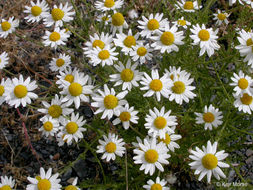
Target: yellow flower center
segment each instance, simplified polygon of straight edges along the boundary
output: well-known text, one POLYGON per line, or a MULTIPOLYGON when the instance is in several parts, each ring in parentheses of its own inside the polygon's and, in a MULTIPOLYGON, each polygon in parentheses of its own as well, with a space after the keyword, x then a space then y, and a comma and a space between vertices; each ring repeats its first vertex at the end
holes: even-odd
POLYGON ((157 129, 162 129, 166 126, 167 122, 167 121, 164 117, 160 116, 158 117, 154 120, 154 124, 157 129))
POLYGON ((248 81, 244 78, 240 78, 238 82, 238 86, 242 89, 246 89, 248 86, 248 81))
POLYGON ((145 160, 149 163, 155 163, 158 159, 159 156, 157 151, 153 149, 150 149, 146 151, 145 154, 145 160))
POLYGON ((145 56, 147 52, 147 49, 144 47, 139 47, 137 50, 137 54, 140 56, 145 56))
POLYGON ((0 59, 0 64, 1 62, 1 57, 0 59))
POLYGON ((56 42, 56 41, 60 40, 61 36, 60 35, 58 32, 52 32, 49 37, 50 41, 56 42))
POLYGON ((63 59, 59 58, 58 60, 57 58, 56 64, 59 68, 60 67, 64 65, 65 63, 65 61, 63 59))
POLYGON ((202 159, 202 164, 206 169, 211 170, 217 167, 218 161, 217 157, 212 154, 206 154, 202 159))
POLYGON ((199 31, 198 36, 201 40, 202 41, 208 41, 210 37, 210 33, 205 29, 203 29, 199 31))
POLYGON ((108 50, 103 50, 99 52, 98 56, 101 60, 105 60, 109 58, 110 56, 110 54, 108 50))
POLYGON ((54 118, 59 118, 61 116, 62 112, 62 108, 58 105, 51 105, 48 109, 48 114, 54 118))
POLYGON ((64 13, 61 9, 57 8, 54 8, 51 13, 53 20, 56 21, 60 20, 64 17, 64 13))
POLYGON ((127 36, 124 40, 123 42, 126 47, 131 48, 131 46, 135 46, 136 45, 136 41, 134 37, 135 36, 127 36))
POLYGON ((252 46, 253 45, 253 41, 252 38, 249 38, 246 42, 247 46, 252 46))
POLYGON ((38 190, 50 190, 51 188, 51 182, 47 179, 43 179, 39 180, 39 181, 37 185, 38 190))
POLYGON ((161 142, 161 141, 168 145, 169 143, 170 145, 171 140, 170 135, 166 133, 165 135, 165 139, 158 138, 159 142, 161 142))
POLYGON ((215 117, 213 113, 209 112, 205 113, 203 115, 203 120, 207 123, 212 123, 215 119, 215 117))
POLYGON ((226 15, 222 13, 220 13, 217 15, 218 19, 222 21, 226 19, 226 15))
POLYGON ((104 105, 106 109, 114 109, 116 106, 117 108, 118 102, 117 96, 116 98, 114 95, 107 95, 106 97, 105 95, 104 101, 104 105))
POLYGON ((184 5, 184 9, 188 10, 192 10, 194 8, 193 4, 194 3, 190 1, 186 1, 184 5))
POLYGON ((3 31, 8 31, 11 27, 11 23, 7 22, 9 21, 5 21, 1 23, 1 27, 3 31))
POLYGON ((37 6, 33 6, 31 9, 31 12, 34 17, 35 15, 35 17, 40 15, 42 11, 41 7, 37 6))
POLYGON ((160 184, 156 183, 151 186, 151 190, 162 190, 162 186, 160 184))
POLYGON ((105 0, 104 5, 105 7, 109 8, 113 7, 115 3, 114 0, 105 0))
POLYGON ((70 84, 68 89, 70 94, 73 96, 78 96, 82 93, 83 89, 83 87, 78 83, 74 82, 70 84))
POLYGON ((123 15, 120 13, 115 13, 112 17, 112 24, 115 26, 122 26, 123 25, 125 20, 124 19, 123 15))
POLYGON ((186 21, 184 20, 179 20, 177 21, 178 25, 185 26, 186 25, 186 21))
POLYGON ((74 76, 70 74, 69 74, 65 76, 64 80, 70 82, 71 84, 74 80, 74 76))
POLYGON ((158 29, 160 25, 159 26, 159 22, 155 19, 150 19, 148 22, 147 26, 149 30, 153 30, 151 31, 158 29))
POLYGON ((0 186, 0 190, 12 190, 10 186, 9 185, 5 185, 1 187, 0 186))
POLYGON ((134 76, 134 72, 130 69, 125 69, 121 71, 121 79, 125 82, 127 82, 132 81, 132 80, 134 76))
POLYGON ((160 40, 164 45, 172 45, 174 43, 175 39, 173 33, 169 32, 165 32, 161 35, 160 40))
POLYGON ((103 49, 105 47, 105 43, 103 41, 99 40, 94 40, 92 46, 94 47, 92 48, 99 47, 101 49, 103 49))
POLYGON ((240 99, 242 103, 242 104, 246 105, 250 105, 252 103, 253 97, 249 95, 246 93, 244 93, 242 97, 240 99))
POLYGON ((78 129, 78 125, 74 122, 70 122, 66 125, 65 129, 66 128, 67 133, 72 134, 74 134, 78 129))
POLYGON ((174 86, 172 87, 172 91, 177 94, 181 94, 184 93, 185 89, 185 84, 184 83, 180 81, 176 81, 175 83, 174 81, 174 86))
POLYGON ((72 185, 68 185, 65 189, 66 190, 77 190, 77 187, 72 185))
POLYGON ((105 146, 105 150, 109 153, 114 153, 116 150, 116 144, 112 142, 110 142, 105 146))
POLYGON ((53 125, 52 122, 48 121, 44 123, 43 126, 44 130, 49 131, 51 131, 53 129, 53 125))
POLYGON ((28 91, 27 90, 26 86, 22 85, 17 85, 14 89, 14 93, 17 98, 22 98, 26 96, 28 91))
POLYGON ((105 16, 103 16, 102 19, 102 21, 108 21, 109 19, 109 17, 105 16))
POLYGON ((4 88, 4 86, 0 85, 0 96, 2 96, 5 91, 4 88))
POLYGON ((163 86, 162 82, 160 81, 162 80, 156 79, 155 79, 151 81, 149 85, 150 86, 150 90, 151 89, 154 91, 161 91, 163 86))
POLYGON ((129 121, 131 117, 131 114, 129 112, 125 111, 126 112, 122 112, 119 117, 122 122, 129 121))

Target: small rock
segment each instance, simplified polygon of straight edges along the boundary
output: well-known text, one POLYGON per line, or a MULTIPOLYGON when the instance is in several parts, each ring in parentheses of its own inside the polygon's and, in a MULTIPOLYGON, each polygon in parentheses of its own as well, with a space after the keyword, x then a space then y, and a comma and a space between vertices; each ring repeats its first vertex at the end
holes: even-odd
POLYGON ((58 160, 60 158, 60 154, 58 153, 57 153, 53 156, 53 160, 58 160))
POLYGON ((86 162, 82 159, 78 160, 74 165, 73 168, 77 174, 80 179, 83 179, 87 174, 87 169, 86 171, 87 166, 86 162))
POLYGON ((64 173, 62 177, 62 181, 68 181, 66 180, 70 179, 72 172, 72 168, 69 169, 64 173))
POLYGON ((232 171, 231 169, 228 175, 228 181, 229 183, 233 182, 236 172, 235 174, 235 170, 232 169, 232 171))
POLYGON ((72 178, 68 179, 67 183, 68 182, 70 184, 72 184, 75 179, 73 176, 72 178))
POLYGON ((253 156, 252 156, 250 157, 246 160, 246 163, 249 164, 253 162, 253 156))
POLYGON ((246 151, 246 156, 248 157, 252 155, 253 154, 253 150, 249 149, 246 151))

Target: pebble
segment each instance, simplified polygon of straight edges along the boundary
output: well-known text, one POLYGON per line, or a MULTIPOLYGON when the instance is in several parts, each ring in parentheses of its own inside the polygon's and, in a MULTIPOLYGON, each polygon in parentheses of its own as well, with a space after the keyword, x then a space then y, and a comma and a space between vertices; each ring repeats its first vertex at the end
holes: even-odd
POLYGON ((71 176, 72 172, 72 168, 69 169, 64 173, 62 177, 62 181, 67 181, 71 176))
POLYGON ((248 157, 252 155, 253 154, 253 150, 252 149, 248 149, 246 152, 246 156, 248 157))
POLYGON ((253 156, 252 156, 250 157, 246 160, 247 165, 248 164, 251 164, 253 161, 253 156))
POLYGON ((87 174, 87 169, 86 171, 87 166, 86 162, 82 159, 78 160, 74 165, 73 168, 77 174, 81 181, 87 174))

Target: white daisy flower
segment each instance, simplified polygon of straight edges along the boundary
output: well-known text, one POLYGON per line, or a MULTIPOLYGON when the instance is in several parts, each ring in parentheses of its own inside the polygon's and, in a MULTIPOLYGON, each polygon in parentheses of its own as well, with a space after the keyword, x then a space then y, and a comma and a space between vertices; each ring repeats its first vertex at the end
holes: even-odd
POLYGON ((57 46, 64 45, 65 45, 68 38, 69 38, 69 34, 65 32, 65 29, 55 28, 53 32, 46 31, 45 37, 44 35, 43 37, 43 41, 44 39, 43 44, 46 46, 51 46, 51 48, 57 49, 57 46))
POLYGON ((251 6, 252 9, 253 7, 253 1, 251 0, 244 0, 245 3, 251 6))
POLYGON ((166 152, 168 152, 168 150, 165 144, 161 142, 157 144, 155 138, 154 138, 149 141, 146 139, 144 139, 144 143, 139 143, 140 150, 139 148, 134 149, 134 154, 138 154, 137 155, 133 157, 135 165, 136 164, 141 164, 140 170, 145 170, 145 174, 150 173, 148 174, 153 175, 155 171, 155 167, 156 168, 162 172, 164 171, 162 164, 169 164, 169 161, 166 159, 170 158, 170 155, 166 152))
POLYGON ((65 87, 63 89, 60 93, 61 94, 66 95, 62 100, 62 101, 67 103, 67 105, 71 105, 74 102, 76 110, 77 109, 80 107, 80 102, 89 102, 89 95, 92 94, 92 89, 95 87, 91 85, 87 85, 89 77, 88 75, 84 76, 78 74, 78 72, 76 72, 74 76, 74 79, 72 83, 70 83, 67 81, 63 80, 62 83, 63 83, 65 87))
POLYGON ((46 116, 40 119, 40 120, 43 124, 41 128, 39 128, 39 131, 42 131, 42 135, 46 136, 46 137, 50 136, 54 136, 54 134, 58 131, 59 127, 59 121, 56 119, 54 119, 50 116, 46 116))
POLYGON ((124 147, 125 143, 122 138, 119 138, 118 135, 117 135, 110 133, 109 132, 108 137, 104 135, 103 134, 103 139, 105 140, 99 140, 100 145, 97 146, 97 149, 99 149, 95 152, 99 153, 103 153, 102 157, 101 158, 106 160, 108 163, 110 160, 114 160, 116 159, 116 155, 122 157, 125 152, 126 148, 124 147))
POLYGON ((98 15, 96 19, 98 22, 104 22, 104 24, 106 27, 109 23, 111 19, 111 16, 106 13, 104 13, 99 15, 98 15))
POLYGON ((104 88, 104 92, 100 90, 98 90, 98 93, 101 95, 96 95, 93 97, 91 98, 96 102, 92 102, 91 105, 92 106, 98 108, 94 114, 98 114, 102 112, 103 112, 103 116, 102 114, 101 119, 103 119, 107 117, 109 119, 111 119, 113 115, 119 115, 120 113, 120 106, 127 104, 127 101, 123 99, 126 95, 129 92, 127 91, 123 91, 116 95, 115 91, 113 88, 109 89, 107 85, 105 83, 104 88))
POLYGON ((143 87, 141 87, 140 90, 149 90, 142 96, 147 97, 149 97, 155 94, 158 101, 162 100, 161 99, 161 95, 167 98, 168 98, 169 91, 168 91, 167 87, 169 84, 169 80, 165 74, 163 77, 159 78, 159 75, 158 70, 152 70, 151 73, 152 78, 146 73, 145 72, 143 78, 142 76, 142 80, 140 83, 145 86, 143 87))
POLYGON ((60 179, 58 179, 59 173, 52 175, 52 168, 49 168, 47 172, 45 172, 44 168, 41 167, 40 170, 40 175, 37 175, 35 178, 27 177, 28 181, 32 184, 27 185, 26 190, 33 190, 48 189, 57 190, 61 190, 60 179))
POLYGON ((166 19, 162 19, 163 17, 163 13, 159 14, 160 13, 156 13, 154 17, 153 14, 150 14, 148 20, 146 17, 142 16, 142 20, 139 20, 138 22, 139 24, 138 29, 139 27, 142 31, 140 33, 141 36, 147 38, 148 38, 158 31, 162 31, 163 30, 165 25, 168 21, 167 22, 167 17, 166 19))
POLYGON ((213 14, 214 16, 213 20, 216 20, 216 24, 219 25, 221 25, 223 23, 228 24, 229 23, 227 18, 229 17, 229 14, 224 11, 220 12, 222 11, 218 9, 218 13, 215 13, 213 14))
POLYGON ((24 14, 25 13, 30 14, 23 19, 25 19, 29 22, 38 22, 46 16, 49 9, 47 2, 45 0, 39 1, 41 0, 37 0, 37 1, 35 4, 32 0, 31 3, 31 7, 27 6, 25 6, 24 14))
POLYGON ((223 123, 222 118, 223 118, 222 113, 223 112, 220 112, 218 108, 216 108, 210 104, 209 107, 205 106, 204 109, 204 114, 195 112, 196 118, 196 123, 199 124, 204 124, 205 130, 210 129, 208 130, 212 130, 212 126, 213 127, 217 128, 219 126, 223 123))
POLYGON ((38 97, 39 96, 31 91, 35 90, 38 86, 36 85, 36 81, 31 82, 31 80, 29 76, 26 80, 24 80, 22 75, 20 75, 19 78, 13 78, 11 82, 7 85, 5 87, 5 91, 3 96, 5 96, 5 101, 11 106, 15 106, 15 108, 19 107, 21 103, 22 107, 26 107, 27 104, 31 104, 31 99, 37 99, 38 97))
POLYGON ((11 175, 9 178, 6 176, 1 176, 1 180, 0 187, 1 190, 12 190, 10 189, 14 188, 15 184, 15 180, 11 178, 13 177, 11 175))
POLYGON ((150 39, 154 40, 155 42, 151 44, 151 47, 153 47, 155 51, 156 50, 160 50, 162 54, 166 52, 169 53, 173 51, 179 52, 178 51, 179 49, 177 45, 183 45, 184 43, 182 40, 184 39, 183 32, 184 31, 181 31, 177 32, 178 29, 176 25, 174 25, 170 28, 169 24, 167 22, 164 27, 164 32, 157 32, 158 35, 150 37, 150 39))
POLYGON ((65 190, 81 190, 77 185, 76 187, 78 178, 77 176, 72 183, 72 184, 65 187, 65 190))
POLYGON ((173 129, 172 131, 171 127, 177 125, 177 120, 175 116, 170 116, 171 110, 165 113, 165 107, 163 106, 160 111, 155 107, 154 106, 154 111, 150 109, 149 112, 150 115, 146 115, 145 121, 147 122, 144 125, 147 130, 148 128, 148 135, 152 136, 153 138, 160 137, 161 139, 165 139, 165 135, 168 131, 169 132, 173 133, 173 129))
POLYGON ((155 181, 155 182, 151 180, 151 179, 147 181, 147 185, 143 185, 143 188, 147 190, 170 190, 170 188, 165 186, 167 182, 163 179, 161 181, 159 177, 157 177, 155 181))
POLYGON ((239 111, 243 111, 245 113, 251 114, 251 111, 253 111, 253 97, 252 95, 247 93, 243 93, 242 95, 237 96, 234 94, 235 99, 236 99, 234 103, 234 105, 239 111))
POLYGON ((6 38, 10 33, 14 32, 19 25, 19 21, 18 19, 14 19, 14 17, 10 17, 8 20, 2 19, 1 23, 0 32, 0 37, 2 38, 6 38))
MULTIPOLYGON (((235 3, 236 3, 237 0, 229 0, 229 6, 231 6, 235 3)), ((240 0, 238 0, 239 3, 243 5, 242 1, 240 0)))
POLYGON ((9 60, 8 53, 4 52, 1 54, 0 55, 0 69, 2 69, 7 65, 9 60))
POLYGON ((57 134, 56 139, 58 143, 59 148, 60 147, 64 145, 66 142, 67 146, 70 146, 71 145, 73 141, 71 141, 67 142, 67 138, 66 140, 63 140, 66 134, 61 131, 57 134))
POLYGON ((238 96, 241 94, 245 93, 245 92, 249 94, 253 94, 253 90, 251 86, 253 84, 253 80, 250 76, 246 75, 240 70, 238 75, 235 73, 233 73, 233 76, 235 77, 231 77, 232 83, 229 84, 232 86, 236 86, 234 87, 235 95, 238 96))
POLYGON ((75 140, 75 142, 78 142, 78 140, 83 138, 83 136, 82 132, 87 130, 85 129, 87 128, 83 128, 83 126, 86 122, 87 121, 83 119, 83 116, 80 116, 79 118, 79 113, 76 114, 76 116, 73 112, 71 115, 71 118, 69 119, 63 118, 65 119, 61 121, 60 131, 61 130, 63 134, 65 134, 63 138, 63 141, 67 140, 67 144, 68 143, 73 140, 75 140))
POLYGON ((122 90, 126 90, 131 91, 132 87, 133 86, 137 87, 139 86, 138 81, 141 80, 143 73, 144 72, 139 72, 136 68, 138 65, 138 63, 131 65, 131 61, 129 59, 125 67, 120 61, 117 65, 115 64, 114 66, 118 72, 121 72, 118 74, 113 74, 108 77, 110 77, 110 81, 115 82, 117 82, 113 85, 116 86, 122 85, 122 90))
POLYGON ((174 78, 174 75, 179 77, 181 75, 186 75, 187 77, 187 74, 190 78, 190 74, 185 71, 186 70, 181 70, 181 67, 176 68, 175 66, 169 66, 169 70, 165 69, 165 71, 164 75, 167 75, 174 83, 174 81, 176 78, 176 77, 174 78))
POLYGON ((201 9, 202 7, 201 5, 199 6, 197 1, 196 0, 194 1, 181 0, 181 2, 176 2, 179 4, 175 4, 176 8, 181 10, 182 9, 186 12, 195 12, 197 10, 201 9))
POLYGON ((97 0, 95 3, 95 5, 96 9, 102 11, 102 12, 106 12, 112 10, 120 9, 122 6, 124 2, 123 0, 97 0))
POLYGON ((111 17, 111 30, 113 37, 118 30, 120 34, 121 33, 124 31, 122 30, 128 28, 128 25, 126 21, 125 20, 124 15, 123 17, 122 13, 118 12, 115 12, 111 17))
POLYGON ((207 29, 203 23, 201 27, 200 27, 198 23, 197 25, 193 25, 193 28, 189 30, 194 34, 189 36, 195 41, 191 44, 196 45, 198 45, 199 44, 201 49, 200 52, 199 56, 202 56, 206 51, 209 57, 214 54, 214 50, 218 50, 220 47, 217 42, 218 36, 217 37, 218 29, 214 31, 212 30, 214 29, 210 28, 207 29))
POLYGON ((229 165, 223 162, 222 162, 228 155, 224 150, 217 152, 217 142, 216 142, 212 145, 210 141, 207 142, 207 147, 202 146, 203 151, 197 147, 196 146, 196 151, 192 150, 189 152, 193 155, 188 156, 194 161, 190 163, 191 169, 195 169, 194 175, 195 174, 196 175, 200 174, 198 180, 200 181, 206 174, 207 176, 207 180, 210 184, 212 173, 216 179, 220 181, 220 176, 223 178, 227 177, 225 175, 220 168, 227 167, 229 167, 229 165))
POLYGON ((68 108, 68 105, 61 100, 63 100, 63 96, 59 97, 56 93, 55 95, 56 96, 52 99, 50 104, 45 101, 42 101, 44 108, 40 109, 37 110, 42 113, 47 114, 47 115, 43 117, 48 117, 50 116, 55 119, 58 119, 60 121, 65 118, 62 116, 66 116, 68 115, 74 111, 72 108, 68 108))
POLYGON ((51 62, 49 64, 51 71, 62 71, 70 67, 71 62, 71 58, 70 56, 65 54, 66 53, 63 53, 59 55, 58 58, 53 58, 51 62))
POLYGON ((70 6, 68 6, 68 2, 66 2, 66 3, 63 7, 63 4, 61 3, 58 8, 55 4, 51 12, 52 13, 47 13, 47 15, 45 15, 44 22, 45 26, 48 27, 49 27, 55 24, 55 27, 62 27, 64 22, 68 22, 72 21, 75 14, 75 11, 70 11, 74 9, 73 8, 70 4, 70 6))
POLYGON ((130 122, 131 122, 135 124, 139 123, 138 122, 139 117, 137 115, 138 113, 139 112, 134 110, 134 107, 130 107, 129 109, 129 104, 126 104, 125 107, 120 107, 120 113, 115 116, 119 117, 112 121, 113 125, 119 125, 117 124, 122 123, 123 127, 127 130, 129 128, 130 124, 130 122))
MULTIPOLYGON (((141 138, 137 136, 136 138, 137 142, 132 142, 131 144, 136 148, 141 149, 139 145, 139 143, 143 143, 142 139, 141 138)), ((147 136, 144 138, 148 140, 146 141, 150 141, 151 137, 150 136, 147 136)))
POLYGON ((172 23, 177 25, 179 27, 183 27, 184 29, 188 29, 186 28, 192 24, 188 21, 183 18, 185 17, 182 17, 176 21, 172 22, 172 23))
POLYGON ((189 99, 192 99, 197 95, 192 92, 195 88, 194 86, 190 86, 194 79, 190 78, 190 74, 184 74, 182 72, 180 76, 179 76, 175 74, 172 76, 174 76, 174 80, 171 80, 171 82, 169 82, 168 91, 169 89, 169 101, 171 101, 175 100, 177 104, 180 104, 180 106, 183 102, 184 100, 187 104, 189 101, 189 99))
POLYGON ((129 54, 134 62, 137 62, 141 64, 145 63, 147 60, 151 60, 153 56, 151 52, 152 52, 152 50, 149 45, 150 44, 143 45, 143 43, 139 43, 141 44, 138 44, 132 48, 132 49, 129 53, 129 54))
POLYGON ((11 83, 11 81, 8 77, 6 81, 3 77, 0 84, 0 105, 2 105, 5 101, 5 95, 8 95, 3 93, 6 91, 6 86, 9 86, 11 83))

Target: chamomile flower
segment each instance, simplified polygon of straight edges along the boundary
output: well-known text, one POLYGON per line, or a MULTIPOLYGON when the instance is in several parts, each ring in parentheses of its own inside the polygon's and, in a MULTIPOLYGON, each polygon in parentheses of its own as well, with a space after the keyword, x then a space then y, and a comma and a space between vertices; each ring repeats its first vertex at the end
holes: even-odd
POLYGON ((89 76, 88 75, 84 76, 78 74, 78 72, 76 72, 74 76, 74 79, 72 83, 70 83, 67 81, 63 80, 62 82, 63 82, 65 87, 63 89, 60 93, 61 94, 66 95, 62 100, 62 101, 67 103, 67 105, 71 105, 73 103, 75 104, 75 108, 78 109, 80 107, 80 103, 81 101, 85 102, 89 102, 89 95, 92 94, 92 89, 95 88, 91 85, 86 84, 88 83, 89 76))
POLYGON ((179 77, 181 75, 189 75, 189 76, 191 75, 184 70, 181 70, 181 67, 176 68, 175 66, 169 66, 169 70, 165 69, 165 71, 164 75, 166 75, 173 81, 177 78, 173 76, 177 76, 179 77))
POLYGON ((2 19, 1 23, 0 26, 1 24, 0 31, 0 37, 2 38, 6 38, 10 33, 14 32, 19 25, 19 21, 18 19, 14 19, 14 17, 10 17, 8 20, 2 19))
POLYGON ((238 75, 235 73, 233 73, 233 76, 235 77, 231 77, 231 79, 233 82, 229 85, 234 86, 235 95, 238 96, 241 94, 245 93, 245 92, 249 94, 253 94, 253 90, 251 86, 253 84, 253 80, 250 76, 246 75, 240 70, 238 75))
POLYGON ((59 55, 58 58, 53 58, 51 62, 49 64, 51 71, 61 71, 65 70, 65 69, 70 67, 71 62, 71 58, 70 56, 65 54, 66 53, 63 53, 59 55))
POLYGON ((97 16, 96 20, 99 22, 104 22, 104 23, 106 27, 109 23, 111 19, 111 16, 105 13, 102 14, 97 16))
POLYGON ((120 113, 115 116, 119 117, 112 121, 113 125, 118 125, 116 124, 122 123, 123 127, 127 130, 129 128, 130 124, 130 122, 131 122, 135 124, 139 123, 138 122, 139 117, 137 115, 138 113, 139 112, 134 110, 134 107, 130 107, 129 109, 129 104, 126 104, 124 107, 120 107, 120 113))
POLYGON ((251 6, 252 9, 253 7, 253 1, 251 0, 244 0, 245 3, 251 6))
POLYGON ((169 187, 165 187, 166 183, 167 183, 163 178, 161 181, 159 177, 157 177, 154 183, 153 179, 152 181, 151 179, 147 181, 147 185, 143 185, 143 188, 147 190, 167 190, 171 189, 169 187))
POLYGON ((161 99, 161 95, 167 98, 168 96, 169 91, 168 91, 167 87, 169 83, 169 80, 165 74, 163 77, 159 78, 159 75, 158 70, 152 70, 151 73, 151 77, 146 73, 145 72, 143 78, 142 76, 142 80, 140 83, 145 86, 140 88, 142 90, 149 90, 142 96, 147 97, 149 97, 155 94, 158 101, 162 100, 161 99))
POLYGON ((62 116, 66 116, 68 115, 74 111, 72 108, 68 108, 68 105, 61 100, 63 100, 63 96, 59 97, 56 93, 55 95, 56 96, 52 99, 50 104, 45 101, 42 101, 44 108, 38 109, 39 112, 46 114, 45 118, 50 116, 55 119, 58 119, 60 121, 65 118, 62 116))
POLYGON ((220 168, 225 168, 229 167, 229 165, 223 162, 222 162, 228 155, 224 150, 217 152, 217 145, 218 143, 216 142, 212 145, 210 141, 207 142, 207 147, 202 146, 203 151, 197 147, 196 146, 196 151, 192 150, 189 152, 193 155, 188 156, 194 161, 190 163, 191 169, 195 170, 194 174, 196 175, 200 174, 198 178, 199 182, 206 174, 208 183, 210 183, 212 174, 213 174, 216 179, 220 181, 220 176, 223 178, 227 177, 225 175, 220 168))
POLYGON ((140 43, 133 47, 129 54, 130 54, 131 57, 134 62, 139 62, 141 64, 145 63, 147 60, 151 60, 153 55, 151 54, 152 50, 149 45, 150 44, 143 45, 143 43, 140 43))
POLYGON ((52 13, 47 13, 47 14, 44 19, 44 23, 46 27, 49 27, 55 24, 55 27, 62 27, 64 23, 72 21, 75 14, 75 11, 70 11, 74 9, 73 8, 70 4, 70 6, 68 6, 68 1, 63 7, 63 4, 61 3, 58 8, 55 4, 51 12, 52 13))
POLYGON ((83 116, 80 116, 79 118, 79 113, 76 114, 72 113, 70 119, 65 119, 61 121, 61 126, 60 128, 64 135, 63 140, 67 140, 67 143, 74 140, 76 142, 78 142, 78 140, 83 138, 83 136, 82 132, 87 130, 85 129, 87 128, 83 128, 83 126, 86 122, 83 118, 83 116))
POLYGON ((157 31, 158 35, 156 35, 149 38, 156 42, 151 44, 151 46, 152 48, 153 46, 154 50, 160 50, 162 54, 166 52, 169 53, 173 51, 179 52, 178 51, 179 49, 177 45, 181 45, 185 43, 182 40, 184 39, 183 32, 184 31, 181 31, 177 32, 178 28, 175 24, 171 27, 170 28, 169 24, 165 24, 164 28, 164 32, 161 32, 157 31))
POLYGON ((78 178, 77 176, 72 183, 72 184, 65 187, 65 190, 81 190, 77 185, 76 187, 78 178))
POLYGON ((201 49, 200 52, 199 56, 202 56, 206 51, 209 57, 214 54, 214 50, 218 50, 220 47, 217 42, 218 36, 217 37, 218 29, 215 31, 214 32, 212 28, 207 29, 203 23, 201 27, 200 28, 199 24, 195 25, 194 25, 192 29, 190 29, 193 34, 194 35, 190 35, 194 42, 191 44, 196 45, 198 45, 199 44, 201 49))
POLYGON ((96 9, 102 11, 102 12, 106 12, 112 10, 120 9, 122 6, 124 2, 123 0, 97 0, 95 3, 95 5, 96 9))
POLYGON ((222 120, 223 116, 222 117, 222 112, 220 112, 218 108, 215 108, 212 104, 208 106, 210 107, 205 106, 204 109, 204 113, 196 113, 195 111, 196 119, 196 123, 199 124, 204 124, 205 130, 210 129, 208 130, 212 130, 212 127, 218 128, 217 127, 222 124, 222 120))
POLYGON ((239 111, 243 111, 245 113, 251 114, 253 110, 253 97, 252 95, 247 93, 244 93, 242 94, 238 96, 237 97, 234 93, 234 96, 236 99, 234 103, 234 105, 239 111))
POLYGON ((47 2, 45 0, 39 1, 41 0, 37 0, 37 1, 35 4, 32 0, 31 3, 31 7, 27 6, 25 6, 24 14, 25 13, 30 14, 23 19, 25 19, 29 22, 38 22, 46 16, 49 9, 48 6, 47 2))
POLYGON ((69 37, 69 34, 65 32, 65 29, 61 30, 60 28, 55 28, 53 32, 46 31, 45 37, 44 35, 43 38, 44 39, 43 44, 46 46, 51 46, 51 48, 57 49, 57 46, 63 45, 67 44, 65 43, 69 37))
POLYGON ((122 33, 124 28, 128 28, 128 25, 126 21, 125 20, 124 15, 123 17, 122 13, 118 12, 116 12, 112 15, 111 20, 111 27, 112 35, 114 36, 117 31, 119 31, 119 33, 122 33))
POLYGON ((110 75, 110 81, 115 82, 117 82, 113 85, 116 86, 122 85, 122 90, 126 90, 131 91, 131 90, 133 86, 137 87, 139 86, 138 82, 141 78, 143 73, 136 70, 136 68, 138 65, 138 63, 131 65, 131 61, 129 59, 125 67, 120 61, 117 65, 115 64, 114 66, 119 73, 120 74, 114 74, 110 75))
POLYGON ((63 71, 59 71, 59 74, 61 75, 57 75, 58 80, 56 81, 56 85, 57 84, 60 89, 61 87, 61 89, 65 87, 64 82, 62 81, 70 82, 68 83, 73 83, 75 79, 75 77, 74 77, 77 72, 79 76, 84 77, 84 73, 79 71, 77 68, 72 69, 70 66, 69 68, 67 68, 63 71))
POLYGON ((175 100, 177 104, 180 104, 180 106, 183 102, 184 100, 187 104, 189 101, 189 99, 192 99, 197 95, 192 92, 195 88, 194 86, 190 86, 194 79, 190 78, 189 79, 190 75, 186 73, 184 74, 182 74, 179 76, 175 74, 172 76, 174 76, 174 80, 171 80, 168 87, 169 93, 169 101, 171 101, 175 100))
POLYGON ((154 173, 156 168, 162 172, 164 171, 162 164, 169 164, 169 161, 166 159, 170 158, 170 155, 166 152, 168 152, 168 150, 165 144, 161 142, 157 144, 156 139, 154 138, 150 140, 144 139, 144 143, 139 143, 139 148, 134 149, 134 154, 136 154, 137 155, 133 157, 135 165, 136 164, 141 164, 140 170, 145 170, 144 172, 145 174, 149 173, 151 175, 155 174, 154 173))
POLYGON ((216 24, 219 25, 221 25, 223 23, 228 24, 229 23, 227 19, 229 16, 229 14, 224 11, 222 13, 218 8, 218 13, 213 14, 214 16, 214 20, 216 20, 216 24))
POLYGON ((41 128, 39 128, 39 131, 42 131, 42 135, 45 135, 46 137, 50 136, 54 136, 54 134, 58 131, 59 127, 59 121, 57 119, 53 119, 51 116, 47 116, 40 119, 40 120, 43 124, 41 128))
POLYGON ((146 123, 144 125, 147 130, 148 128, 148 134, 154 138, 159 137, 162 139, 165 139, 165 134, 168 132, 172 133, 174 131, 170 128, 173 126, 177 125, 176 117, 170 115, 171 111, 171 110, 165 113, 165 107, 163 106, 160 111, 155 107, 153 112, 150 108, 149 113, 151 115, 147 115, 145 119, 146 123))
POLYGON ((5 95, 8 95, 3 93, 6 91, 6 86, 9 86, 11 82, 11 81, 8 77, 6 81, 3 77, 0 84, 0 105, 2 105, 5 101, 5 95))
POLYGON ((9 177, 5 176, 1 176, 1 180, 0 187, 1 190, 12 190, 13 187, 14 189, 15 184, 15 180, 11 178, 13 177, 11 176, 9 177))
POLYGON ((196 0, 194 1, 181 0, 181 2, 179 1, 180 2, 176 2, 179 4, 175 4, 176 8, 181 10, 181 9, 185 11, 186 12, 195 12, 195 11, 200 9, 201 8, 203 7, 201 6, 199 6, 197 1, 196 0))
POLYGON ((9 56, 8 58, 8 53, 4 52, 1 54, 0 55, 0 69, 2 69, 8 64, 9 56))
POLYGON ((21 105, 25 108, 27 104, 31 104, 31 99, 36 99, 38 98, 37 94, 33 93, 32 91, 36 89, 38 86, 36 85, 36 81, 31 82, 31 80, 29 76, 26 80, 24 80, 22 75, 20 75, 19 78, 14 78, 13 77, 12 82, 10 82, 8 86, 6 84, 5 88, 4 97, 5 95, 5 100, 10 106, 14 106, 16 108, 20 106, 21 105))
POLYGON ((66 142, 67 146, 70 146, 72 143, 72 141, 67 142, 67 138, 66 140, 63 140, 66 134, 61 131, 61 132, 58 133, 56 139, 58 143, 59 148, 60 147, 64 145, 66 142))
POLYGON ((179 27, 183 27, 184 29, 188 29, 186 28, 192 24, 188 21, 183 18, 185 17, 182 17, 176 21, 172 22, 172 23, 177 25, 179 27))
MULTIPOLYGON (((229 0, 229 6, 231 6, 235 3, 236 3, 237 0, 229 0)), ((240 0, 238 0, 239 3, 243 5, 242 1, 240 0)))
POLYGON ((27 176, 28 181, 32 184, 27 185, 26 190, 39 190, 46 189, 57 190, 61 190, 60 179, 58 179, 59 173, 52 175, 52 168, 49 168, 47 172, 41 166, 40 170, 40 174, 35 177, 36 178, 28 177, 27 176))
POLYGON ((140 33, 141 36, 144 37, 148 38, 158 31, 162 31, 163 30, 166 23, 167 23, 167 19, 163 19, 163 13, 160 14, 158 13, 154 15, 152 14, 150 14, 148 18, 142 16, 142 20, 139 20, 138 23, 139 24, 138 29, 139 27, 142 31, 140 33))
POLYGON ((96 102, 92 102, 91 105, 92 106, 98 108, 94 114, 98 114, 102 112, 103 112, 103 116, 102 114, 101 119, 103 119, 107 117, 109 119, 111 119, 113 115, 119 115, 120 113, 120 106, 127 104, 127 101, 123 99, 126 95, 129 92, 127 91, 123 91, 116 95, 115 91, 112 87, 111 91, 105 83, 104 88, 104 92, 100 90, 98 90, 98 93, 101 95, 96 95, 93 97, 91 98, 96 102))

